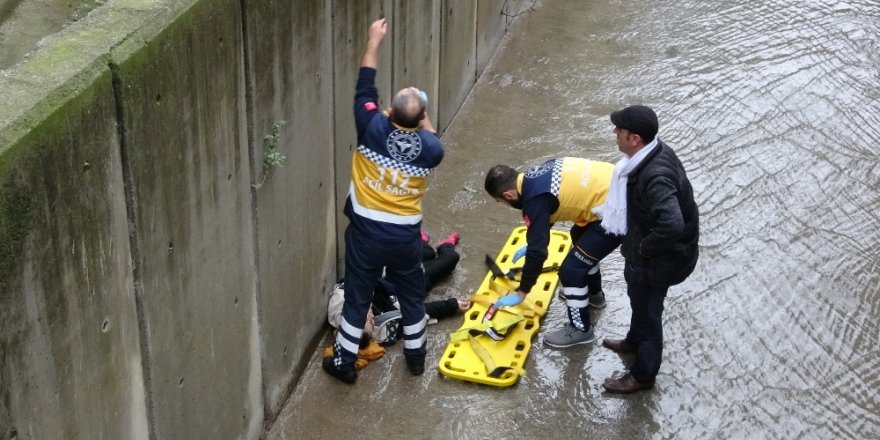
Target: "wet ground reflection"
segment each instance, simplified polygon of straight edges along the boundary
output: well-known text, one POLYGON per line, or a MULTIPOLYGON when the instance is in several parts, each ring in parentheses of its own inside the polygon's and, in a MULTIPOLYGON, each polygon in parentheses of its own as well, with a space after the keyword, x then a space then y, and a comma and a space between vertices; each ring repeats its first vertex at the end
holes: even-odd
MULTIPOLYGON (((463 260, 452 280, 433 294, 469 295, 485 274, 481 256, 497 252, 519 217, 482 194, 483 173, 499 161, 518 166, 561 155, 617 160, 608 113, 626 104, 652 104, 661 118, 660 136, 677 151, 689 172, 702 213, 701 261, 692 278, 670 291, 665 316, 666 351, 655 391, 626 397, 603 395, 601 380, 626 368, 625 360, 597 345, 560 351, 543 348, 539 335, 528 358, 526 374, 514 388, 498 389, 447 379, 435 374, 409 378, 398 348, 365 369, 354 387, 340 385, 320 372, 316 357, 269 438, 357 437, 361 427, 369 437, 480 438, 880 438, 880 250, 880 157, 880 4, 874 1, 646 1, 642 2, 545 0, 521 22, 444 137, 448 152, 426 200, 427 228, 440 237, 452 230, 461 230, 463 260)), ((603 266, 609 306, 593 315, 600 338, 624 335, 630 318, 618 253, 603 266)), ((438 359, 458 321, 434 325, 429 341, 433 358, 438 359)), ((565 313, 557 300, 542 325, 542 332, 562 325, 565 313)))

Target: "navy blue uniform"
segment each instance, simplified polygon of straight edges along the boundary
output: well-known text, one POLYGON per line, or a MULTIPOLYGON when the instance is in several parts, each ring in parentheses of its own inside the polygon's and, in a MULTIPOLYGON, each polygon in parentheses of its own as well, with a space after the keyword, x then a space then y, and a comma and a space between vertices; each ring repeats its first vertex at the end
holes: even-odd
POLYGON ((546 259, 551 225, 557 221, 570 221, 574 223, 570 232, 574 246, 562 263, 559 274, 571 324, 580 331, 588 331, 591 326, 587 309, 589 295, 598 295, 601 291, 601 275, 598 262, 620 245, 621 237, 606 233, 601 226, 601 219, 592 210, 605 203, 614 166, 610 163, 574 158, 558 158, 531 167, 518 177, 517 188, 522 204, 523 216, 527 226, 527 249, 521 284, 519 290, 527 294, 534 285, 546 259))
POLYGON ((425 356, 425 334, 427 319, 424 306, 425 278, 421 263, 422 242, 420 236, 422 216, 421 201, 426 189, 426 178, 443 159, 443 147, 436 134, 427 130, 403 128, 395 124, 378 106, 378 94, 375 84, 376 69, 360 67, 354 102, 354 113, 359 145, 352 158, 352 178, 344 212, 350 221, 345 233, 345 302, 334 348, 334 362, 338 365, 353 363, 357 357, 357 352, 376 283, 385 270, 385 278, 397 288, 404 329, 404 356, 425 356))

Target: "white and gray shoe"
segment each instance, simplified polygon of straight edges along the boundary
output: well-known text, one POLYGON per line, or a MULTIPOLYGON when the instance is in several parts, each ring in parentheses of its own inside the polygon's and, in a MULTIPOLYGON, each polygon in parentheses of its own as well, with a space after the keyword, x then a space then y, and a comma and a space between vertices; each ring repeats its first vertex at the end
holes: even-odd
POLYGON ((594 331, 592 327, 586 332, 577 329, 568 322, 562 328, 548 333, 544 337, 544 344, 552 347, 565 348, 581 344, 593 343, 596 339, 594 331))

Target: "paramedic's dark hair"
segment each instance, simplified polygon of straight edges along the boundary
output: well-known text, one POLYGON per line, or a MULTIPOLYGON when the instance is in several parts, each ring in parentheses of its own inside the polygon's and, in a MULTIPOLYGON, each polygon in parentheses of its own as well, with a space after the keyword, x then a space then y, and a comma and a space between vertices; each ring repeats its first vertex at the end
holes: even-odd
POLYGON ((490 196, 495 197, 501 197, 502 193, 515 187, 518 174, 516 170, 506 165, 496 165, 489 170, 486 176, 485 183, 485 189, 490 196))

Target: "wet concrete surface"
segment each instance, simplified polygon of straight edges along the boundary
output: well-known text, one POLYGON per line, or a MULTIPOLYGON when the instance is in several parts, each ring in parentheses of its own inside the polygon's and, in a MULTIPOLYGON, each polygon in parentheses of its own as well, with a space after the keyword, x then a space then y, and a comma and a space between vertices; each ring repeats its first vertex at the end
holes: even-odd
MULTIPOLYGON (((460 230, 462 261, 452 279, 432 290, 431 298, 471 295, 484 277, 483 254, 496 254, 513 227, 522 224, 517 212, 492 201, 481 189, 485 172, 497 162, 518 166, 567 155, 614 161, 619 159, 607 114, 627 104, 643 103, 654 107, 660 118, 660 137, 676 150, 688 170, 701 211, 701 258, 695 273, 684 283, 671 289, 666 303, 664 360, 654 390, 622 397, 602 393, 602 379, 625 372, 628 361, 596 344, 560 350, 543 347, 541 334, 566 322, 562 301, 554 301, 530 352, 525 374, 514 387, 495 388, 442 377, 436 367, 452 331, 462 324, 457 318, 429 327, 429 370, 419 378, 407 374, 400 344, 362 370, 355 386, 345 385, 321 372, 317 349, 301 381, 268 435, 269 439, 345 438, 479 439, 534 438, 766 438, 779 439, 880 438, 880 215, 880 54, 880 3, 864 0, 846 2, 767 0, 648 0, 636 3, 617 0, 544 0, 520 20, 446 134, 447 158, 431 178, 424 226, 437 239, 460 230)), ((620 254, 614 252, 602 265, 609 307, 592 314, 598 337, 622 337, 630 319, 620 254)))

